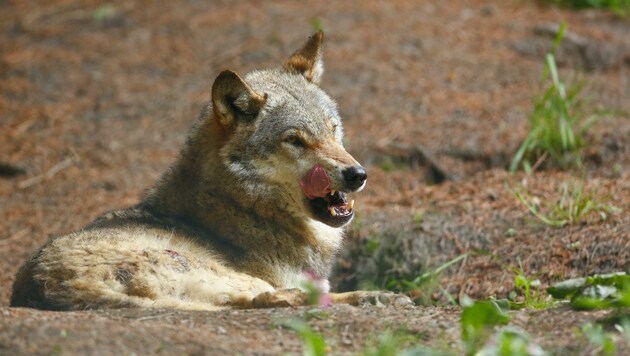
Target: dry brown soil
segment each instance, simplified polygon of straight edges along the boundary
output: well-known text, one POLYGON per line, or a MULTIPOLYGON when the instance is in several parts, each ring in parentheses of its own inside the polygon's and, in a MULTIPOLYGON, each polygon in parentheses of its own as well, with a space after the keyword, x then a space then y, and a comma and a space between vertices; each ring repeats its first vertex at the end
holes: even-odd
MULTIPOLYGON (((105 354, 185 353, 208 354, 300 352, 300 342, 292 332, 277 327, 277 321, 304 315, 305 309, 230 311, 212 313, 132 310, 59 313, 8 308, 11 285, 19 265, 50 237, 80 228, 105 211, 132 205, 175 158, 186 132, 209 95, 212 80, 221 69, 230 68, 238 72, 278 65, 320 24, 326 32, 324 89, 337 99, 345 122, 348 149, 369 169, 369 187, 356 197, 359 214, 334 279, 338 288, 352 288, 368 278, 375 264, 361 250, 371 238, 397 248, 387 257, 404 268, 432 268, 466 252, 478 252, 444 273, 440 284, 454 296, 504 297, 514 288, 512 267, 521 265, 526 274, 540 278, 544 286, 556 280, 600 272, 630 270, 630 120, 620 112, 630 112, 630 20, 599 11, 574 11, 544 6, 532 1, 274 1, 115 1, 104 5, 92 0, 38 1, 0 1, 0 354, 100 353, 105 354), (577 69, 587 81, 585 92, 595 107, 616 111, 590 130, 586 172, 576 174, 598 195, 624 212, 559 229, 540 224, 515 198, 512 189, 523 184, 542 201, 553 200, 573 174, 545 169, 530 176, 507 174, 505 167, 527 131, 532 95, 539 87, 544 51, 552 41, 547 29, 565 19, 575 39, 560 51, 561 74, 568 79, 577 69), (423 145, 452 179, 432 186, 423 164, 393 164, 382 148, 391 145, 423 145)), ((333 353, 359 352, 386 328, 406 327, 428 345, 454 349, 459 339, 458 308, 430 307, 408 311, 337 306, 328 318, 310 322, 327 336, 333 353)), ((576 331, 583 323, 604 317, 608 312, 575 312, 563 307, 547 311, 514 311, 512 323, 526 329, 542 347, 557 353, 589 354, 598 350, 576 331)), ((616 333, 617 345, 625 344, 616 333)))

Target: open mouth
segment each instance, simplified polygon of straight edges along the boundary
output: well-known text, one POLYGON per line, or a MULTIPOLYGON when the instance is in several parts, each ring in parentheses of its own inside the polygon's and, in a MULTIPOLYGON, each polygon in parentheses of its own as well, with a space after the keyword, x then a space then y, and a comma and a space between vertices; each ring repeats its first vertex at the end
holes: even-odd
POLYGON ((315 165, 300 181, 300 185, 304 193, 313 214, 316 219, 330 226, 337 227, 343 226, 350 221, 354 213, 353 210, 354 200, 348 202, 344 193, 330 188, 331 181, 324 168, 319 165, 315 165))
POLYGON ((320 221, 330 226, 337 227, 341 227, 350 221, 354 214, 354 200, 348 201, 345 193, 337 191, 331 190, 329 194, 319 198, 309 199, 309 205, 314 216, 320 221))

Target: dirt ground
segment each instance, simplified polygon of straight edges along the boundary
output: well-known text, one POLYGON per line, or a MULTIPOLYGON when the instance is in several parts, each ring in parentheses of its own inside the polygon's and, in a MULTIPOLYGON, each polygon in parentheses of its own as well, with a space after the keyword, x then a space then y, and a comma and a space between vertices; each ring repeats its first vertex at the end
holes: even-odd
MULTIPOLYGON (((380 271, 364 248, 372 240, 393 248, 384 263, 388 268, 416 274, 470 251, 475 253, 444 273, 440 283, 452 296, 505 297, 513 290, 513 268, 520 265, 526 274, 540 278, 544 286, 561 279, 596 273, 630 270, 630 119, 630 70, 630 20, 600 11, 574 11, 541 5, 533 1, 345 1, 341 2, 245 1, 110 1, 42 1, 0 1, 0 354, 103 353, 275 354, 300 352, 300 343, 293 333, 274 326, 275 321, 304 315, 305 309, 238 311, 207 313, 126 310, 59 313, 8 308, 9 292, 19 265, 48 238, 80 228, 104 212, 136 203, 174 159, 189 127, 206 101, 214 76, 227 67, 240 73, 280 64, 317 26, 325 29, 325 74, 322 87, 337 100, 345 123, 348 150, 367 166, 370 178, 367 189, 356 197, 358 213, 332 282, 340 289, 356 289, 380 271), (585 93, 595 107, 614 111, 590 130, 584 177, 586 187, 623 211, 604 220, 552 229, 537 221, 515 197, 512 189, 523 186, 542 200, 557 197, 572 173, 546 170, 530 176, 507 173, 506 166, 526 134, 532 95, 539 87, 544 53, 552 41, 548 28, 565 20, 574 38, 558 53, 562 76, 569 79, 577 70, 587 82, 585 93), (407 148, 419 144, 429 150, 450 179, 438 185, 407 148), (392 154, 392 145, 404 148, 392 154)), ((332 308, 330 318, 311 322, 328 337, 334 353, 360 352, 373 336, 390 327, 404 327, 421 336, 426 345, 454 345, 459 339, 458 308, 431 307, 406 310, 342 307, 332 308)), ((560 353, 588 354, 598 352, 576 331, 583 323, 605 317, 606 312, 579 313, 562 308, 543 311, 515 311, 512 324, 525 328, 544 348, 560 353)))

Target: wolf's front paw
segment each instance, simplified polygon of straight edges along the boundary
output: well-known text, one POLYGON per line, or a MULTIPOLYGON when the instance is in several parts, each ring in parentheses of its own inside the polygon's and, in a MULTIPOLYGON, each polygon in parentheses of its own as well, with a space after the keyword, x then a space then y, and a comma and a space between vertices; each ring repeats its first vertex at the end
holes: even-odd
POLYGON ((263 308, 286 307, 295 307, 305 305, 307 304, 308 297, 306 293, 299 289, 295 288, 291 289, 283 289, 270 292, 265 292, 258 295, 253 299, 253 304, 254 308, 263 308))
POLYGON ((347 301, 350 304, 359 306, 368 304, 380 307, 391 306, 399 308, 406 308, 415 306, 413 302, 407 295, 384 291, 356 291, 354 292, 350 292, 347 301))

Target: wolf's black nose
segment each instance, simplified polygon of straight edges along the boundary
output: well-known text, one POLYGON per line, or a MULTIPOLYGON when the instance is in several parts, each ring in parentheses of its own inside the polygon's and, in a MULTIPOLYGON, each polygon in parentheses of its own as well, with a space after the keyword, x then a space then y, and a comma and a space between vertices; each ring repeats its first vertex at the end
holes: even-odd
POLYGON ((353 166, 345 169, 342 173, 347 187, 352 190, 355 190, 361 187, 367 179, 367 173, 363 167, 359 166, 353 166))

